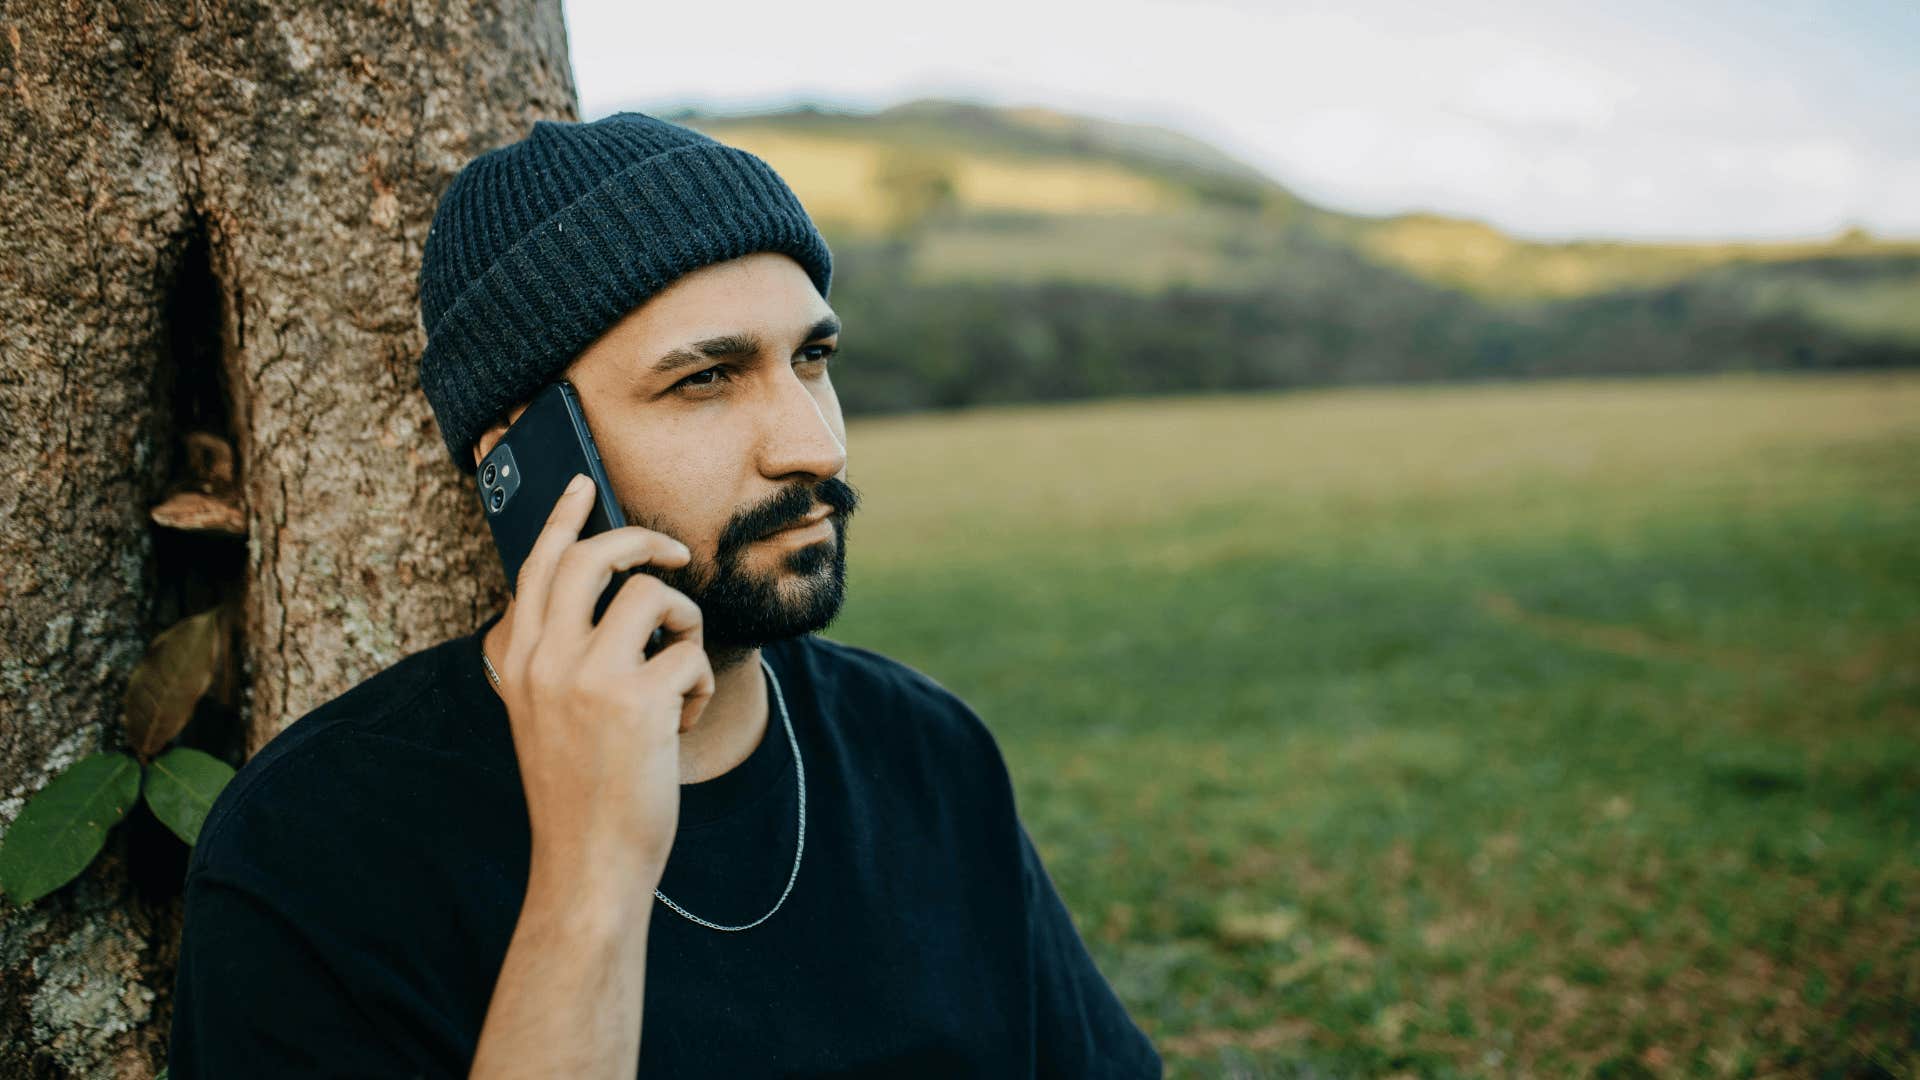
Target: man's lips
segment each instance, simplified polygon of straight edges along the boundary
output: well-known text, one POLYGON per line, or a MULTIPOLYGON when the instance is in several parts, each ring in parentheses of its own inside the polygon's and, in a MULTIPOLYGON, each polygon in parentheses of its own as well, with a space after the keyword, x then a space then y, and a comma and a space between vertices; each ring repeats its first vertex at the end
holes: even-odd
POLYGON ((761 539, 767 539, 779 536, 786 532, 803 530, 824 520, 834 512, 832 506, 823 506, 799 521, 787 526, 764 535, 761 539))

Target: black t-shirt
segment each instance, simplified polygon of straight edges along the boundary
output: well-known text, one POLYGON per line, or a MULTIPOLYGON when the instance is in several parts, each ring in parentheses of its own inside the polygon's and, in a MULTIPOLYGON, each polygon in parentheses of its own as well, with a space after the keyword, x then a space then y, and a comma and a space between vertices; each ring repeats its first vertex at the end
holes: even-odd
MULTIPOLYGON (((866 650, 808 635, 763 649, 788 705, 807 780, 804 860, 784 906, 754 929, 719 933, 652 904, 639 1076, 1159 1077, 1162 1063, 1095 967, 1017 816, 1006 768, 990 732, 962 701, 914 669, 866 650)), ((471 633, 411 655, 298 720, 250 760, 215 802, 190 861, 170 1058, 171 1078, 319 1075, 465 1077, 528 882, 529 828, 508 718, 481 666, 480 638, 498 614, 471 633)), ((680 827, 659 889, 692 913, 725 926, 751 922, 775 904, 790 877, 797 827, 794 757, 771 693, 767 732, 745 762, 711 780, 681 787, 680 827)))

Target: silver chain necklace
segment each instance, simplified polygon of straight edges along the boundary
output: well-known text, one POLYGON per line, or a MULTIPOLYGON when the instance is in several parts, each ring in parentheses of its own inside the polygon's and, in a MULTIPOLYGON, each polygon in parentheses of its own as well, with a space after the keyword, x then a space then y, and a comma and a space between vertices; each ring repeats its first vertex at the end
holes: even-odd
MULTIPOLYGON (((713 930, 731 932, 747 930, 760 925, 778 911, 792 891, 801 863, 804 847, 806 820, 806 784, 803 763, 779 681, 770 665, 762 655, 760 662, 771 684, 795 762, 798 788, 797 810, 798 822, 795 858, 785 889, 769 911, 751 922, 734 926, 721 925, 692 914, 656 888, 653 895, 671 910, 693 922, 713 930)), ((481 652, 483 664, 496 690, 500 690, 501 680, 482 647, 481 652)))

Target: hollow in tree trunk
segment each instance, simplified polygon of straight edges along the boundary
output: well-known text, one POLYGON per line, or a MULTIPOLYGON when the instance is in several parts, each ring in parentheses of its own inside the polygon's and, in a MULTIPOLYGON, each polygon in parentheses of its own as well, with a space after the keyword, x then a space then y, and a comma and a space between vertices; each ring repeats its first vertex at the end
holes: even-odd
MULTIPOLYGON (((414 277, 437 196, 471 155, 523 136, 535 118, 578 118, 558 0, 506 0, 501 5, 315 5, 289 2, 71 5, 9 0, 0 5, 0 238, 0 820, 0 834, 47 779, 80 756, 118 746, 126 678, 152 637, 186 615, 224 604, 232 611, 236 678, 223 706, 210 694, 181 739, 238 764, 289 722, 406 654, 468 630, 504 598, 504 584, 472 491, 449 463, 415 373, 422 345, 414 277), (221 447, 230 449, 231 492, 193 492, 221 447)), ((151 1076, 164 1061, 186 849, 137 808, 81 878, 28 908, 0 907, 0 1076, 151 1076)))

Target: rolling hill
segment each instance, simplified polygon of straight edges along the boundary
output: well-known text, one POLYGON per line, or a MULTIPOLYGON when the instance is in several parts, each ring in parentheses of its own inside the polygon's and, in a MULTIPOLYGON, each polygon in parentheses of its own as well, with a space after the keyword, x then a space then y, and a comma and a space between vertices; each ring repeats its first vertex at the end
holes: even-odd
POLYGON ((850 410, 869 411, 1128 393, 1549 374, 1893 366, 1920 363, 1920 243, 1852 235, 1798 243, 1658 244, 1526 241, 1480 222, 1431 214, 1367 217, 1312 204, 1252 166, 1184 133, 1045 110, 923 99, 869 114, 799 107, 773 113, 728 116, 686 111, 661 115, 760 154, 790 182, 826 233, 838 259, 833 301, 849 317, 849 357, 866 367, 859 389, 842 388, 850 410))

